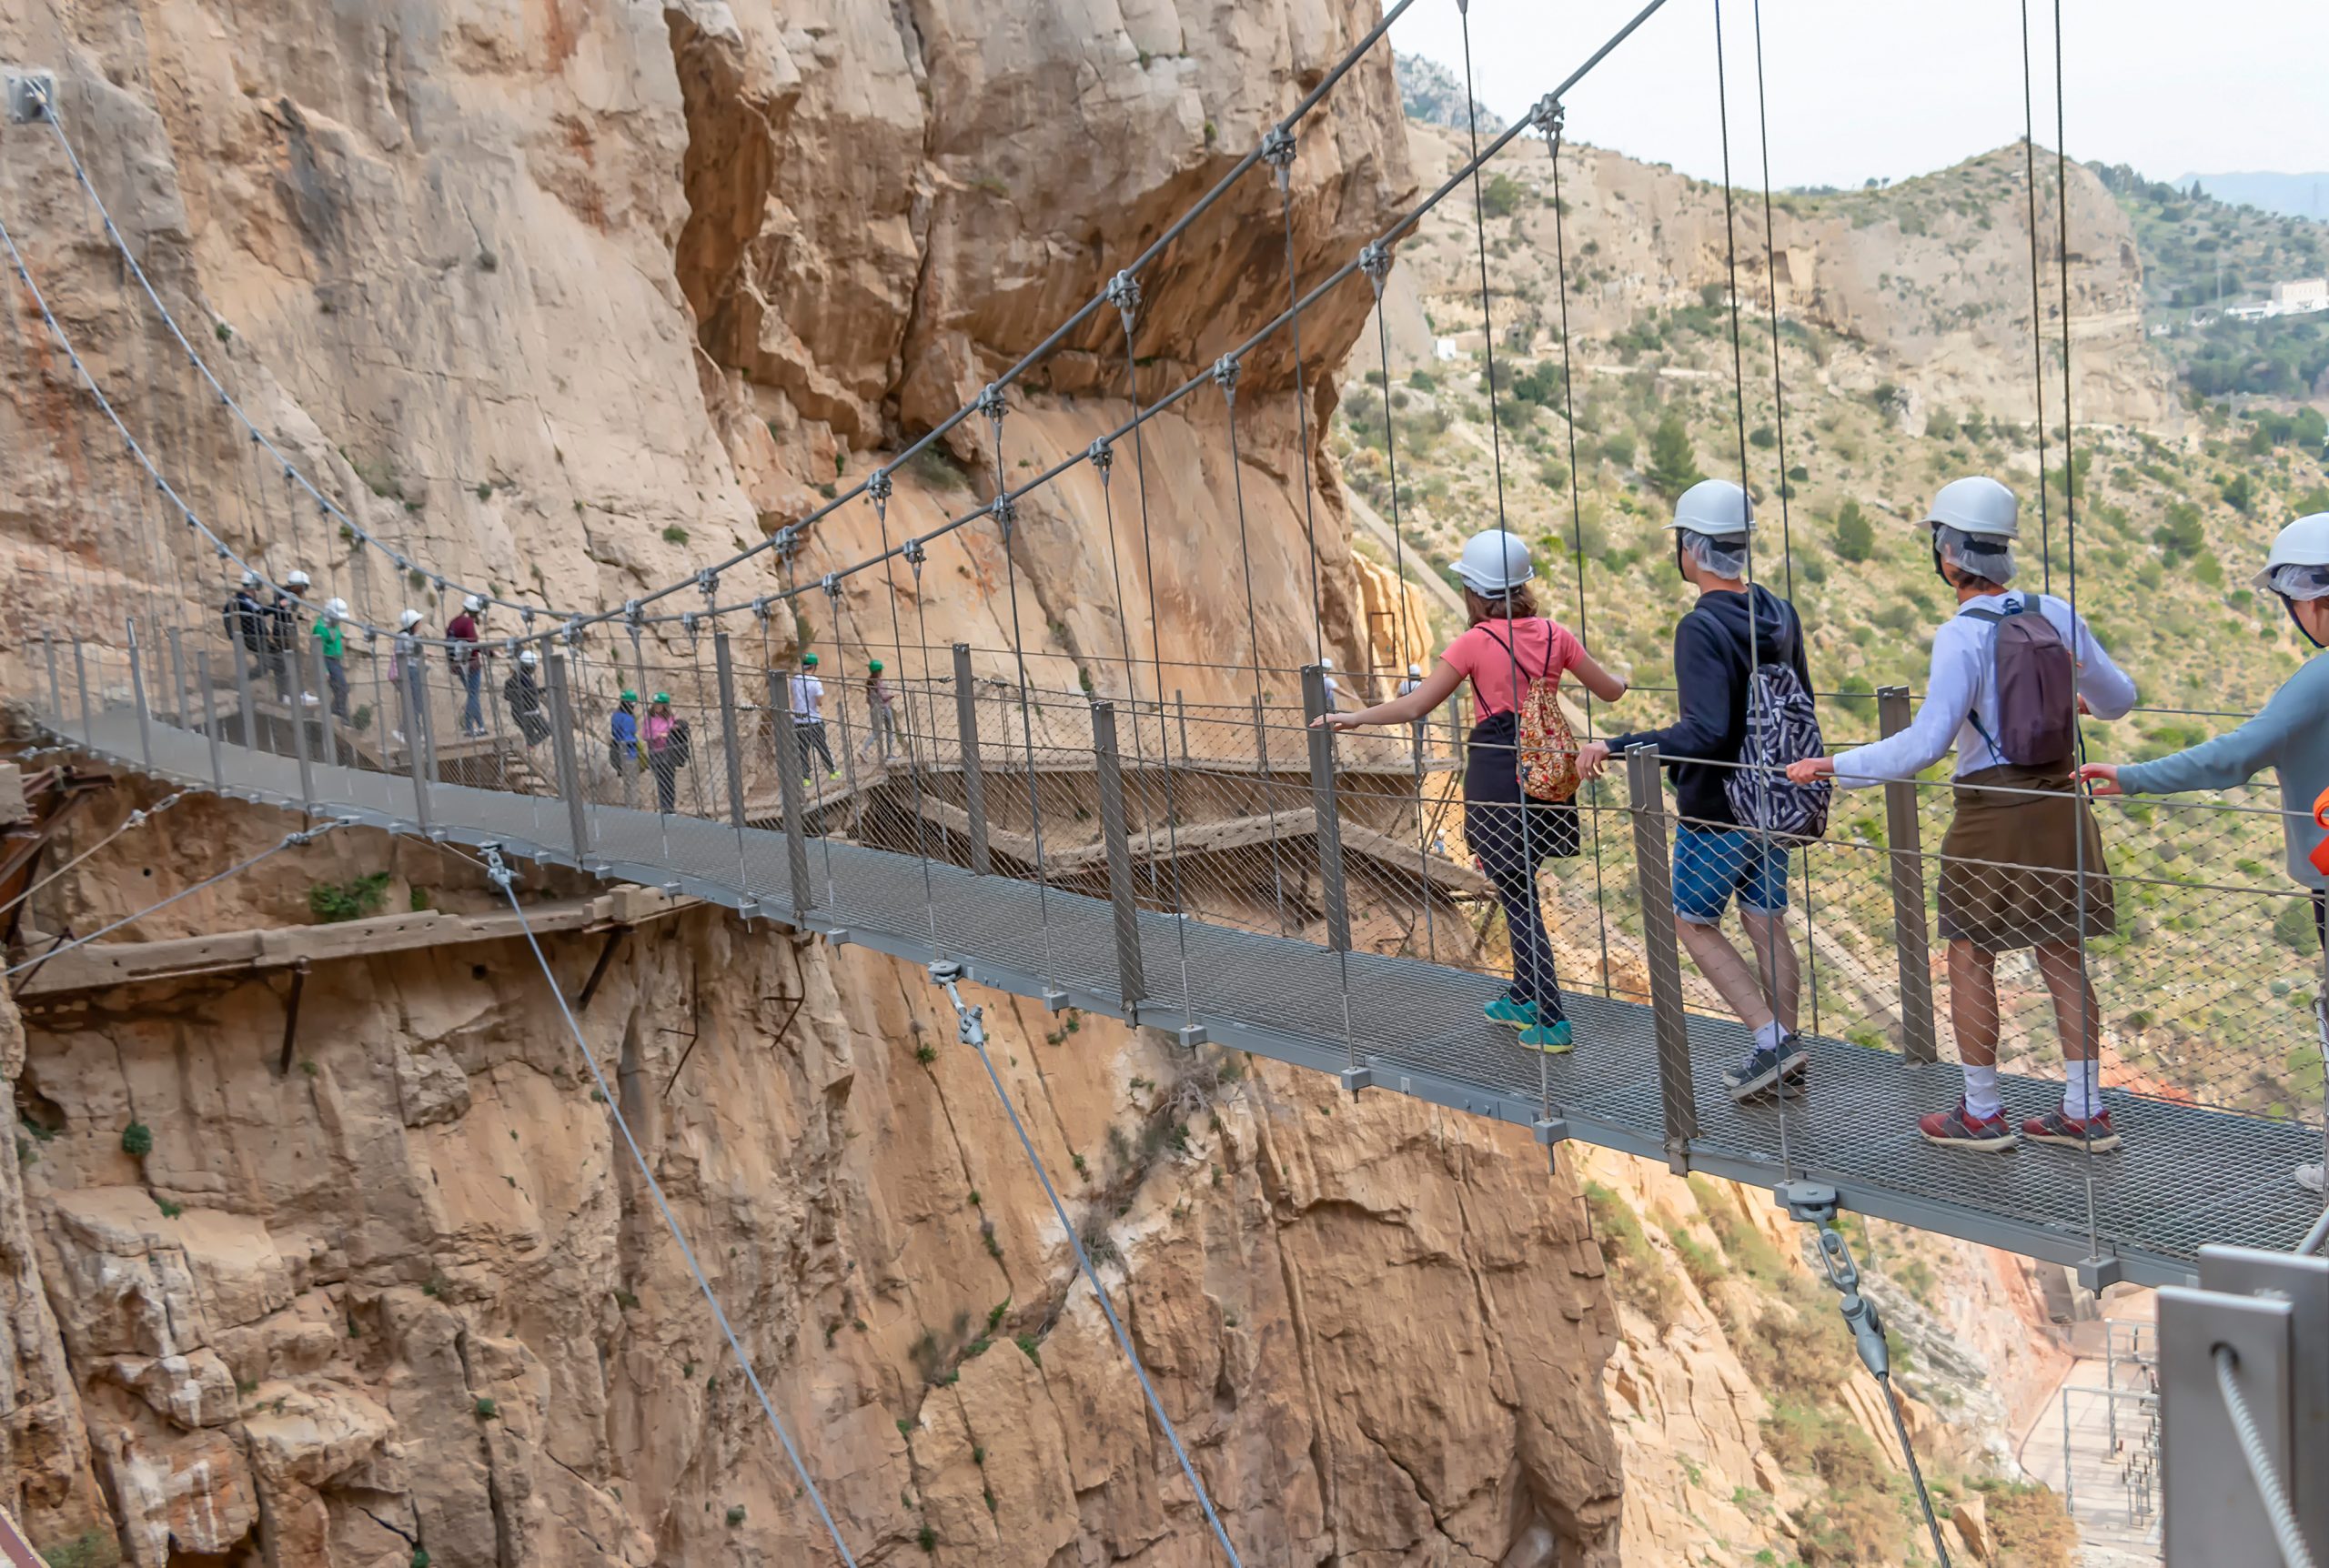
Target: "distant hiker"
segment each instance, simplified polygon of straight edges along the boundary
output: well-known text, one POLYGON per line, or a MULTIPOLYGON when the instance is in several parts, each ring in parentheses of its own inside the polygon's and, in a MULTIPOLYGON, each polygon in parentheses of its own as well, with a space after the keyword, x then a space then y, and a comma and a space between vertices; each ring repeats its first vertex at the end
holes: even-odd
MULTIPOLYGON (((2275 693, 2255 716, 2224 735, 2153 761, 2132 764, 2089 763, 2079 770, 2096 795, 2161 794, 2229 788, 2243 783, 2267 766, 2275 769, 2281 786, 2287 874, 2308 891, 2317 938, 2329 957, 2329 838, 2322 825, 2317 803, 2329 788, 2329 654, 2314 653, 2275 693)), ((2279 532, 2264 567, 2251 581, 2255 590, 2277 595, 2293 622, 2316 650, 2329 644, 2329 512, 2300 518, 2279 532)), ((2329 986, 2315 985, 2314 1012, 2324 1055, 2329 1057, 2329 986)), ((2311 1161, 2297 1168, 2297 1182, 2314 1193, 2324 1192, 2324 1166, 2311 1161)))
POLYGON ((656 779, 659 811, 668 816, 676 809, 678 772, 691 761, 691 738, 688 723, 672 716, 669 693, 655 693, 646 719, 645 732, 649 766, 656 779))
POLYGON ((808 757, 812 750, 823 763, 827 779, 840 777, 827 739, 821 709, 825 689, 817 673, 819 656, 813 651, 802 655, 802 668, 790 680, 790 704, 796 741, 796 751, 805 781, 812 777, 808 757))
POLYGON ((618 704, 610 714, 608 755, 610 767, 619 774, 627 778, 639 770, 640 729, 636 691, 624 688, 620 693, 618 704))
POLYGON ((278 698, 288 704, 295 689, 300 689, 312 702, 313 695, 304 693, 304 682, 295 683, 291 664, 297 656, 297 630, 300 612, 305 608, 304 594, 312 583, 306 571, 296 568, 288 572, 268 605, 268 662, 278 698))
POLYGON ((346 639, 343 623, 349 608, 345 599, 335 597, 328 600, 311 632, 319 648, 330 696, 330 712, 335 719, 344 722, 348 717, 348 681, 345 669, 346 639))
POLYGON ((1672 895, 1679 938, 1694 962, 1753 1035, 1748 1053, 1724 1078, 1735 1101, 1783 1092, 1806 1071, 1809 1058, 1798 1037, 1801 962, 1787 929, 1791 843, 1824 832, 1829 785, 1791 786, 1775 769, 1820 750, 1803 628, 1793 605, 1762 587, 1746 583, 1754 518, 1749 496, 1734 482, 1709 478, 1683 492, 1671 522, 1678 571, 1699 596, 1674 629, 1674 663, 1681 715, 1673 726, 1590 741, 1580 749, 1579 771, 1593 779, 1611 754, 1650 743, 1672 772, 1679 818, 1672 850, 1672 895), (1755 958, 1752 966, 1723 933, 1720 922, 1734 898, 1755 958))
POLYGON ((869 735, 860 755, 872 753, 883 765, 887 762, 896 739, 894 700, 884 678, 882 661, 870 660, 864 687, 868 706, 869 735))
POLYGON ((1407 667, 1406 674, 1397 684, 1395 694, 1399 697, 1409 695, 1422 684, 1424 677, 1420 665, 1412 663, 1407 667))
POLYGON ((1586 689, 1607 702, 1624 696, 1627 682, 1604 669, 1566 628, 1538 616, 1527 583, 1535 572, 1519 536, 1497 528, 1477 535, 1464 546, 1457 568, 1471 623, 1418 686, 1391 701, 1347 713, 1326 712, 1313 723, 1337 729, 1415 722, 1449 698, 1468 678, 1474 689, 1476 719, 1464 780, 1465 838, 1497 890, 1505 913, 1514 965, 1512 987, 1484 1009, 1490 1020, 1519 1028, 1522 1045, 1554 1054, 1569 1050, 1572 1039, 1538 895, 1536 874, 1542 859, 1578 852, 1573 743, 1557 701, 1562 673, 1574 670, 1586 689))
POLYGON ((506 679, 502 689, 503 702, 526 745, 530 749, 549 736, 551 726, 544 712, 545 696, 538 678, 539 656, 536 650, 529 647, 519 653, 513 671, 506 679))
POLYGON ((1335 672, 1335 665, 1332 658, 1323 656, 1318 659, 1325 711, 1333 712, 1339 710, 1341 692, 1335 672))
POLYGON ((1798 782, 1830 776, 1844 789, 1913 779, 1955 746, 1954 818, 1940 848, 1938 930, 1947 942, 1951 1017, 1963 1064, 1964 1095, 1955 1109, 1921 1117, 1919 1130, 1931 1143, 2000 1151, 2019 1141, 1999 1097, 1996 1060, 2000 1024, 1994 969, 1997 954, 2032 948, 2052 1000, 2067 1063, 2062 1106, 2021 1122, 2021 1137, 2102 1152, 2121 1144, 2099 1091, 2100 1015, 2081 943, 2115 930, 2115 903, 2100 832, 2074 779, 2078 710, 2112 719, 2132 708, 2137 693, 2081 616, 2052 595, 2010 595, 2019 508, 2014 493, 1993 478, 1971 477, 1944 485, 1925 518, 1936 571, 1954 591, 1961 609, 1935 631, 1924 699, 1909 728, 1885 739, 1788 769, 1798 782))
POLYGON ((246 569, 237 588, 222 608, 222 617, 230 643, 239 647, 249 657, 248 678, 255 682, 265 677, 270 659, 272 617, 257 594, 262 580, 257 570, 246 569))
POLYGON ((487 731, 480 701, 484 656, 479 645, 485 604, 480 597, 473 594, 465 597, 462 611, 449 621, 446 629, 449 641, 448 658, 455 676, 464 686, 466 699, 460 723, 462 736, 471 738, 483 736, 487 731))
POLYGON ((405 742, 408 730, 414 728, 419 708, 426 700, 419 629, 424 618, 421 611, 408 607, 399 614, 399 628, 392 645, 389 675, 398 695, 400 727, 392 729, 392 740, 405 742))

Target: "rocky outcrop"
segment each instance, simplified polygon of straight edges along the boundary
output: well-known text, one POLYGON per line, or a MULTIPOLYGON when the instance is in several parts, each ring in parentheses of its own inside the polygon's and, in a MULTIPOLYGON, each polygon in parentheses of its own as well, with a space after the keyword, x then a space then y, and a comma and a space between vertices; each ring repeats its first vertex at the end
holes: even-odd
MULTIPOLYGON (((18 1091, 52 1134, 27 1171, 34 1247, 85 1415, 110 1517, 132 1562, 262 1546, 272 1562, 383 1563, 424 1546, 433 1563, 693 1562, 735 1548, 781 1562, 822 1561, 822 1534, 520 943, 318 967, 305 988, 297 1067, 276 1074, 280 1004, 266 984, 142 988, 45 1014, 18 1091), (457 1064, 469 1098, 417 1122, 404 1111, 414 1055, 457 1064), (131 1119, 151 1131, 142 1157, 123 1151, 131 1119)), ((1353 1101, 1325 1081, 1086 1017, 987 995, 993 1058, 1232 1534, 1252 1561, 1614 1563, 1620 1484, 1598 1372, 1616 1328, 1574 1191, 1523 1133, 1381 1094, 1353 1101)), ((956 1044, 942 997, 912 969, 698 910, 635 932, 582 1020, 627 1120, 852 1546, 867 1557, 930 1543, 939 1562, 1210 1561, 1206 1531, 975 1057, 956 1044)), ((571 987, 595 952, 580 940, 552 955, 571 987)))

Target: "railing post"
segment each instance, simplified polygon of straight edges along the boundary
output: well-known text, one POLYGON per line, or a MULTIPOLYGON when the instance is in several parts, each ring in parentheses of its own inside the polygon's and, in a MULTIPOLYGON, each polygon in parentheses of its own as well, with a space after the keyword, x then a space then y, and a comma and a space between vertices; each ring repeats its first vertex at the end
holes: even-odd
POLYGON ((738 718, 731 641, 725 630, 716 630, 713 637, 717 693, 721 707, 726 776, 731 824, 736 836, 739 862, 739 892, 747 897, 751 896, 745 861, 745 821, 741 744, 741 728, 738 718))
POLYGON ((175 703, 174 710, 176 724, 181 728, 190 727, 190 709, 187 682, 187 666, 180 630, 176 626, 166 628, 166 638, 169 650, 175 703))
POLYGON ((207 650, 197 648, 195 657, 195 673, 201 694, 203 728, 206 737, 215 788, 222 795, 225 791, 221 743, 217 731, 215 689, 212 684, 207 650))
MULTIPOLYGON (((400 680, 403 684, 408 763, 414 791, 416 822, 424 837, 430 836, 429 787, 428 748, 429 720, 423 663, 427 654, 416 639, 408 639, 403 652, 400 680)), ((247 706, 247 687, 243 693, 247 706)))
POLYGON ((303 693, 296 646, 280 650, 278 656, 288 693, 287 706, 299 777, 303 807, 312 808, 315 799, 312 764, 304 712, 303 693))
POLYGON ((1664 1142, 1669 1166, 1679 1174, 1689 1170, 1689 1142, 1699 1135, 1662 793, 1658 749, 1644 744, 1628 751, 1627 768, 1637 862, 1638 890, 1642 914, 1663 1115, 1664 1142))
MULTIPOLYGON (((336 717, 332 709, 333 691, 322 638, 309 636, 318 719, 318 759, 329 765, 338 765, 339 760, 336 717)), ((303 700, 299 706, 303 709, 307 706, 303 700)))
POLYGON ((85 640, 77 637, 74 639, 74 658, 84 743, 94 745, 94 729, 90 693, 86 668, 85 640))
POLYGON ((44 628, 42 636, 50 694, 50 719, 60 724, 66 715, 63 706, 55 635, 53 630, 44 628))
POLYGON ((573 852, 578 865, 588 868, 590 858, 590 837, 582 780, 576 748, 577 729, 566 655, 561 651, 551 651, 548 663, 548 696, 551 712, 553 759, 560 791, 567 802, 573 852))
POLYGON ((1255 748, 1255 771, 1258 778, 1265 778, 1270 771, 1266 728, 1262 698, 1257 691, 1250 701, 1255 748))
POLYGON ((993 869, 986 815, 973 685, 967 643, 958 642, 953 646, 953 669, 958 717, 958 741, 969 833, 970 868, 974 874, 990 875, 993 869))
POLYGON ((1128 1020, 1136 1018, 1136 1004, 1146 996, 1134 876, 1131 860, 1114 706, 1108 700, 1094 700, 1091 710, 1101 818, 1105 844, 1121 992, 1128 1020))
POLYGON ((240 643, 230 639, 227 651, 235 671, 237 690, 240 744, 247 749, 255 751, 260 749, 257 737, 255 710, 250 685, 249 650, 240 643))
MULTIPOLYGON (((1306 729, 1315 812, 1314 842, 1317 851, 1329 947, 1337 951, 1348 951, 1351 942, 1346 891, 1340 845, 1335 769, 1334 730, 1322 727, 1306 729)), ((1301 669, 1305 719, 1313 720, 1327 710, 1324 669, 1322 666, 1307 665, 1301 669)))
MULTIPOLYGON (((1927 1064, 1938 1060, 1926 897, 1916 786, 1911 780, 1884 783, 1890 881, 1893 906, 1903 1057, 1911 1063, 1927 1064)), ((1908 688, 1888 685, 1877 692, 1880 735, 1889 737, 1907 729, 1911 719, 1908 688)))
POLYGON ((1175 697, 1178 728, 1179 751, 1185 765, 1189 756, 1189 745, 1185 703, 1183 692, 1180 689, 1175 689, 1175 697))
POLYGON ((140 644, 136 634, 134 618, 129 618, 125 623, 133 699, 138 726, 142 758, 149 772, 154 767, 150 720, 140 644))
POLYGON ((771 715, 781 716, 771 725, 779 780, 791 903, 796 916, 805 915, 811 907, 810 873, 804 830, 803 767, 796 723, 792 717, 788 688, 789 677, 771 668, 766 673, 771 715))

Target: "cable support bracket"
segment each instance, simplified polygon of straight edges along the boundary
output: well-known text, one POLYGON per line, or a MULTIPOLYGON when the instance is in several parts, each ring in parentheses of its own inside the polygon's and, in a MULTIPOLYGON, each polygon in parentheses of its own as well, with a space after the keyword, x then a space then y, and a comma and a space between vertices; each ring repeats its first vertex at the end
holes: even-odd
POLYGON ((976 405, 977 410, 997 426, 1003 422, 1007 407, 1006 393, 999 384, 990 383, 981 389, 976 405))
POLYGON ((822 577, 820 585, 830 600, 837 602, 842 591, 840 584, 840 575, 836 572, 829 571, 822 577))
POLYGON ((624 622, 635 631, 642 625, 643 617, 643 606, 638 598, 632 598, 625 601, 622 611, 624 622))
POLYGON ((1105 437, 1094 440, 1087 450, 1087 460, 1098 473, 1104 485, 1107 483, 1113 465, 1113 447, 1105 437))
POLYGON ((1011 539, 1016 520, 1016 501, 1009 491, 1005 490, 996 496, 990 508, 1006 545, 1011 539))
POLYGON ((702 568, 696 572, 696 587, 708 601, 715 596, 718 588, 718 573, 711 568, 702 568))
POLYGON ((1135 314, 1142 301, 1142 291, 1139 280, 1127 270, 1120 270, 1112 276, 1104 295, 1106 302, 1115 307, 1127 334, 1132 331, 1135 314))
POLYGON ((1290 185, 1290 168, 1296 153, 1296 138, 1292 131, 1285 126, 1275 126, 1264 135, 1258 156, 1275 170, 1277 184, 1283 192, 1290 185))
POLYGON ((1222 389, 1225 398, 1233 402, 1241 368, 1239 360, 1233 355, 1225 354, 1215 363, 1210 376, 1222 389))
POLYGON ((925 546, 923 540, 917 538, 906 539, 901 548, 902 556, 909 564, 918 580, 927 558, 925 546))
POLYGON ((680 619, 683 632, 691 639, 698 637, 698 623, 701 617, 701 611, 686 611, 681 613, 680 619))
POLYGON ((1360 248, 1357 258, 1358 268, 1368 280, 1379 303, 1391 264, 1391 254, 1379 239, 1369 241, 1360 248))
POLYGON ((928 970, 932 982, 943 988, 957 1016, 957 1042, 979 1048, 985 1044, 983 1006, 966 1005, 957 988, 965 976, 963 965, 959 961, 941 960, 930 964, 928 970))
POLYGON ((757 620, 765 624, 769 618, 771 611, 771 599, 769 596, 761 595, 755 597, 751 603, 751 611, 757 620))
POLYGON ((1545 136, 1548 148, 1557 149, 1565 131, 1566 106, 1552 95, 1546 95, 1532 107, 1529 117, 1532 126, 1545 136))

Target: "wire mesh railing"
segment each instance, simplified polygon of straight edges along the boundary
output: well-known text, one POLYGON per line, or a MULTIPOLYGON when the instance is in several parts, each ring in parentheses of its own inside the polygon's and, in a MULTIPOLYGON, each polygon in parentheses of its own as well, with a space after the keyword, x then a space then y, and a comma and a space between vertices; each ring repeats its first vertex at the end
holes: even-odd
MULTIPOLYGON (((69 736, 131 718, 139 748, 166 730, 194 764, 178 771, 229 788, 228 750, 272 758, 287 797, 326 806, 318 766, 383 813, 427 829, 447 793, 492 796, 510 835, 585 865, 619 865, 726 888, 765 909, 846 905, 858 848, 882 851, 922 888, 902 893, 937 946, 975 951, 999 914, 958 873, 1033 887, 1013 938, 1046 984, 1197 1021, 1275 1005, 1288 962, 1319 964, 1323 1000, 1285 1024, 1363 1070, 1433 1058, 1445 1043, 1414 1021, 1464 990, 1458 977, 1508 978, 1518 890, 1471 838, 1462 769, 1510 766, 1440 716, 1369 735, 1328 734, 1307 724, 1328 702, 1321 669, 1263 670, 1245 703, 1018 687, 953 647, 897 678, 856 668, 809 688, 797 663, 768 663, 758 637, 716 628, 677 645, 606 634, 527 658, 494 642, 449 649, 350 636, 336 659, 308 623, 277 647, 247 648, 217 625, 106 641, 49 638, 42 716, 69 736)), ((1784 849, 1784 929, 1800 959, 1800 1028, 1914 1064, 1962 1057, 1965 1029, 1990 1035, 2006 1072, 2061 1081, 2065 1042, 2089 1030, 2106 1095, 2139 1138, 2147 1101, 2318 1130, 2325 1123, 2316 901, 2285 875, 2282 814, 2254 791, 2170 799, 2052 798, 2094 824, 2079 865, 1959 847, 1949 833, 1965 787, 1918 778, 1838 794, 1826 836, 1784 849), (1946 958, 1949 937, 1991 900, 2029 906, 2036 888, 2093 992, 2086 1012, 2026 943, 1994 943, 1994 1020, 1969 1009, 1946 958)), ((1655 1070, 1665 1143, 1685 1159, 1707 1116, 1729 1111, 1706 1055, 1740 1039, 1722 995, 1682 952, 1670 854, 1682 837, 1729 827, 1684 817, 1659 784, 1655 754, 1637 753, 1558 807, 1530 808, 1526 859, 1561 994, 1582 1024, 1567 1095, 1606 1065, 1610 1092, 1655 1070), (1597 1061, 1598 1003, 1648 1014, 1656 1060, 1597 1061)), ((1770 1128, 1783 1168, 1820 1113, 1817 1079, 1807 1100, 1779 1104, 1770 1128)), ((1905 723, 1904 693, 1885 692, 1877 729, 1905 723)), ((1901 1105, 1862 1110, 1903 1119, 1940 1104, 1901 1105)))

